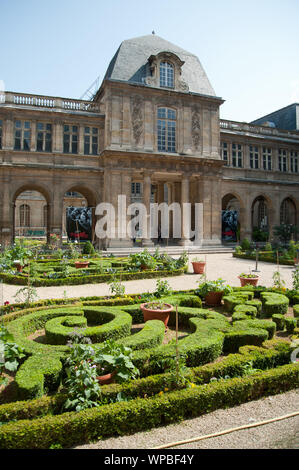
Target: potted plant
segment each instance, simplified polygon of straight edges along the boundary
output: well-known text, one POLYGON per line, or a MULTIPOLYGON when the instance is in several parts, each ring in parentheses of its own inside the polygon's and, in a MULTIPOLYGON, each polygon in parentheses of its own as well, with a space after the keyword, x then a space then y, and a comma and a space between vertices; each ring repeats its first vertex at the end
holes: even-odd
POLYGON ((80 255, 79 257, 80 253, 81 255, 80 248, 74 245, 70 245, 70 255, 73 259, 74 257, 75 268, 78 269, 83 268, 87 268, 89 265, 89 260, 85 259, 80 259, 80 255))
POLYGON ((77 260, 76 259, 75 264, 76 269, 83 268, 87 268, 89 265, 89 260, 77 260))
POLYGON ((221 305, 222 297, 226 294, 232 291, 232 289, 229 285, 225 284, 224 280, 220 278, 216 280, 212 281, 206 281, 200 284, 198 289, 195 291, 198 295, 204 298, 206 305, 213 306, 221 305))
POLYGON ((170 312, 172 312, 174 307, 170 304, 162 302, 156 301, 151 301, 153 302, 149 302, 141 304, 140 307, 143 313, 144 321, 145 322, 149 320, 157 319, 163 321, 165 326, 165 328, 167 328, 168 320, 169 320, 170 312))
POLYGON ((14 260, 13 263, 14 267, 16 268, 19 273, 21 273, 23 270, 23 265, 21 261, 22 260, 14 260))
POLYGON ((193 268, 193 272, 196 274, 202 274, 204 273, 205 265, 206 263, 204 261, 197 258, 194 258, 191 263, 192 263, 193 268))
POLYGON ((106 340, 100 347, 96 349, 94 359, 93 357, 93 362, 96 366, 98 375, 97 378, 98 382, 102 385, 114 382, 122 383, 130 379, 134 379, 139 375, 139 371, 132 362, 132 349, 119 344, 112 340, 106 340))
POLYGON ((258 282, 259 278, 257 275, 249 273, 241 273, 238 277, 240 281, 242 287, 246 285, 251 285, 256 286, 258 282))
POLYGON ((151 255, 147 249, 146 249, 139 253, 138 253, 130 255, 130 264, 131 264, 138 269, 143 270, 153 270, 157 267, 157 263, 156 259, 152 256, 151 255))

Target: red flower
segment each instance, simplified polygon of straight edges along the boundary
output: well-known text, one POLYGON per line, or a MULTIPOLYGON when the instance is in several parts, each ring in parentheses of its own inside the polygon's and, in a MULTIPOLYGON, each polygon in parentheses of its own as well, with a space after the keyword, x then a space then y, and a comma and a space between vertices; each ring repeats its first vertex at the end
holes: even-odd
POLYGON ((9 301, 5 301, 4 304, 5 305, 9 305, 11 303, 9 301))

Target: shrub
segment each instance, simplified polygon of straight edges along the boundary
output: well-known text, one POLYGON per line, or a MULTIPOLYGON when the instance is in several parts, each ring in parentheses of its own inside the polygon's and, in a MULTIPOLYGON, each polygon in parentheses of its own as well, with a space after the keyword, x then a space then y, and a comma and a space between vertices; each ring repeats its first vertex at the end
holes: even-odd
POLYGON ((177 422, 183 419, 199 416, 209 411, 233 406, 265 396, 290 390, 298 386, 298 368, 296 364, 288 364, 277 368, 244 377, 220 381, 215 381, 209 384, 156 396, 146 400, 139 398, 126 402, 116 403, 86 410, 82 412, 70 412, 57 416, 45 416, 30 422, 26 420, 5 424, 0 427, 0 448, 4 449, 29 448, 48 448, 52 445, 59 443, 62 447, 69 448, 78 444, 115 435, 120 435, 142 431, 161 425, 177 422))
POLYGON ((289 334, 293 333, 295 328, 296 328, 297 324, 297 318, 285 317, 285 325, 287 333, 289 334))
POLYGON ((84 254, 91 255, 95 254, 95 250, 94 247, 90 241, 86 241, 84 244, 82 253, 84 254))
POLYGON ((299 304, 295 304, 297 305, 293 305, 293 309, 294 317, 299 317, 299 304))
POLYGON ((234 313, 242 313, 254 318, 255 317, 257 316, 257 308, 253 305, 244 304, 240 305, 236 305, 234 309, 234 313))
POLYGON ((250 251, 251 249, 251 245, 250 241, 246 238, 244 238, 241 243, 242 252, 243 251, 250 251))
POLYGON ((276 329, 279 330, 284 330, 285 324, 285 319, 284 315, 280 314, 273 314, 272 317, 272 321, 276 323, 276 329))
POLYGON ((198 296, 194 295, 190 295, 190 296, 183 297, 179 302, 179 305, 182 306, 194 308, 202 308, 202 301, 198 296))
POLYGON ((272 316, 274 314, 283 314, 287 313, 289 304, 289 299, 284 295, 271 292, 263 292, 261 293, 262 307, 262 311, 264 316, 268 317, 272 316))

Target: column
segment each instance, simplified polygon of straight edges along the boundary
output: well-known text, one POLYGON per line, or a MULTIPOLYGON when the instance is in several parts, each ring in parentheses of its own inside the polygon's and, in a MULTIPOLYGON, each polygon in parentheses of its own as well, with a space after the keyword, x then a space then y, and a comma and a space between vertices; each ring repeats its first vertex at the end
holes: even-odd
POLYGON ((1 223, 1 242, 2 248, 8 246, 13 243, 14 233, 14 203, 10 199, 10 179, 11 178, 7 177, 2 180, 2 200, 1 223))
POLYGON ((128 221, 127 212, 127 208, 130 203, 131 191, 131 175, 126 173, 123 171, 118 171, 112 170, 110 176, 110 203, 113 205, 115 213, 115 238, 109 240, 109 247, 118 248, 128 248, 133 246, 133 241, 129 238, 126 230, 128 221), (125 217, 122 217, 124 210, 125 212, 125 217), (120 197, 125 195, 126 199, 120 197), (122 205, 126 203, 126 205, 122 205))
POLYGON ((143 185, 143 203, 145 207, 146 213, 146 235, 143 234, 143 235, 142 244, 144 246, 154 246, 154 244, 151 239, 150 236, 150 213, 151 191, 151 173, 149 172, 144 172, 143 185))
POLYGON ((54 125, 53 134, 53 152, 62 153, 63 151, 63 122, 59 121, 55 121, 54 125))
POLYGON ((192 242, 190 241, 191 219, 191 209, 186 207, 185 204, 190 204, 189 197, 190 184, 189 181, 189 176, 184 175, 181 182, 181 232, 182 230, 181 240, 179 241, 179 245, 184 246, 192 245, 192 242))

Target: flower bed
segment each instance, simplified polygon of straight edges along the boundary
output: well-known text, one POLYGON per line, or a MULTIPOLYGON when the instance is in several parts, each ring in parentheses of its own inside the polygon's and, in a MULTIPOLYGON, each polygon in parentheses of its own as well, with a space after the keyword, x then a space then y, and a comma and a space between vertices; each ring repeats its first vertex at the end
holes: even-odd
POLYGON ((131 327, 143 321, 140 306, 146 299, 140 295, 120 298, 104 298, 96 297, 68 299, 69 305, 58 305, 63 300, 51 301, 54 305, 33 305, 26 309, 13 309, 2 317, 3 323, 25 355, 15 376, 16 395, 13 402, 0 405, 0 448, 47 448, 57 444, 68 447, 102 437, 133 432, 199 415, 220 407, 232 406, 270 394, 279 393, 299 386, 299 365, 290 363, 292 347, 291 340, 295 338, 299 318, 296 304, 292 316, 281 311, 290 303, 288 297, 260 287, 248 289, 233 288, 219 311, 206 308, 196 291, 171 292, 159 298, 159 302, 174 305, 175 309, 170 314, 168 326, 172 329, 176 323, 176 306, 180 328, 185 330, 178 344, 180 357, 184 359, 184 368, 179 370, 179 376, 175 371, 176 345, 174 341, 164 344, 164 324, 159 320, 150 320, 137 332, 131 334, 131 327), (121 347, 130 348, 133 367, 139 370, 139 378, 121 383, 102 386, 100 397, 94 407, 78 411, 70 411, 65 409, 68 392, 60 383, 64 380, 66 363, 70 354, 70 346, 67 342, 74 327, 79 328, 83 337, 92 338, 91 348, 97 348, 103 341, 112 340, 121 347), (43 329, 45 333, 44 342, 33 341, 30 337, 35 331, 43 329), (283 327, 287 337, 283 340, 276 336, 277 329, 283 327))

